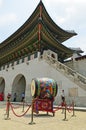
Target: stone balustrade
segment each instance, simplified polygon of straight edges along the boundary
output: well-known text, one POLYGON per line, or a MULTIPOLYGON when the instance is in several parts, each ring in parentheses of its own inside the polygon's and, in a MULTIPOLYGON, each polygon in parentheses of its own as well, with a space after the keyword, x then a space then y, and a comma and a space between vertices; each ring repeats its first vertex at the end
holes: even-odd
POLYGON ((56 60, 52 57, 48 55, 45 56, 41 58, 43 58, 47 61, 46 62, 55 68, 57 68, 55 69, 61 72, 66 76, 76 83, 78 85, 85 90, 86 90, 86 77, 80 74, 74 70, 73 70, 67 66, 60 62, 56 60), (72 76, 72 80, 71 78, 72 76))

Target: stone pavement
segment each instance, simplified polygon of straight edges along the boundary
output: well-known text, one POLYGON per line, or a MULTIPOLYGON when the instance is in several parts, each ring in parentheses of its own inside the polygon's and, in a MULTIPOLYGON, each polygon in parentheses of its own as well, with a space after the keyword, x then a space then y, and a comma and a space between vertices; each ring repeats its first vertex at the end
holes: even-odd
MULTIPOLYGON (((52 113, 48 113, 50 114, 48 115, 47 116, 45 112, 40 112, 39 115, 34 114, 33 118, 33 122, 34 122, 36 123, 32 125, 28 124, 31 123, 31 109, 22 117, 18 117, 13 114, 12 110, 10 110, 9 118, 10 117, 11 119, 10 120, 6 120, 4 119, 6 115, 5 116, 6 110, 6 103, 4 102, 5 103, 0 103, 0 130, 17 130, 15 129, 22 130, 53 130, 51 129, 56 130, 86 130, 86 111, 81 111, 79 110, 83 110, 81 108, 77 108, 75 109, 79 111, 76 111, 75 110, 75 115, 77 116, 72 117, 73 112, 69 113, 67 110, 67 114, 66 117, 67 121, 65 120, 64 122, 63 118, 64 120, 64 114, 60 113, 63 111, 60 110, 56 111, 55 115, 53 118, 52 113)), ((15 113, 19 115, 23 114, 22 110, 22 106, 20 107, 16 109, 15 108, 15 113)), ((26 106, 24 110, 25 111, 27 110, 28 106, 26 106)))

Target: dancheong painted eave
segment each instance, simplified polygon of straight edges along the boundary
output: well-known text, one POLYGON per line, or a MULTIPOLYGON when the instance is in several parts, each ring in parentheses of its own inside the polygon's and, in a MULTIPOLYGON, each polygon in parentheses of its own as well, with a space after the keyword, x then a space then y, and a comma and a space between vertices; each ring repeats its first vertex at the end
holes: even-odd
POLYGON ((42 7, 42 18, 45 23, 54 36, 58 38, 56 39, 60 39, 60 42, 62 42, 72 37, 73 36, 77 35, 78 34, 74 31, 70 30, 64 30, 57 25, 52 19, 47 12, 44 5, 42 1, 40 1, 40 2, 30 17, 19 29, 4 41, 2 42, 0 46, 1 46, 1 47, 5 45, 3 44, 6 44, 14 40, 22 35, 23 35, 23 32, 24 34, 27 30, 28 29, 32 26, 30 25, 34 25, 33 22, 34 22, 35 24, 38 19, 37 19, 39 16, 39 12, 40 14, 39 9, 41 5, 42 7))
POLYGON ((3 64, 7 62, 17 55, 16 59, 17 58, 24 55, 25 54, 21 52, 27 51, 25 52, 30 53, 37 50, 40 51, 41 44, 43 44, 43 46, 47 46, 47 48, 48 50, 48 47, 53 48, 53 50, 61 55, 66 54, 66 58, 72 55, 73 51, 65 46, 61 44, 61 43, 74 36, 77 35, 74 31, 68 31, 64 30, 57 25, 56 24, 49 15, 45 8, 45 7, 42 1, 41 0, 32 14, 24 24, 14 33, 10 36, 4 41, 0 44, 0 62, 4 63, 3 64), (36 46, 36 50, 35 50, 34 45, 36 46), (12 57, 11 59, 8 57, 12 57), (4 62, 3 60, 4 57, 4 62), (45 43, 46 41, 46 45, 45 43))

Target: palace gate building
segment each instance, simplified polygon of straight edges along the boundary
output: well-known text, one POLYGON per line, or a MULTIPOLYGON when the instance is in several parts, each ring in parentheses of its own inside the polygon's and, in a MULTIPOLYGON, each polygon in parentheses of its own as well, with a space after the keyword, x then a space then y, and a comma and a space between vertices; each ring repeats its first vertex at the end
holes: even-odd
MULTIPOLYGON (((86 106, 86 77, 79 73, 73 68, 69 67, 65 62, 65 58, 66 59, 72 56, 75 52, 74 50, 63 45, 62 43, 74 36, 77 35, 74 31, 68 31, 64 30, 57 25, 52 19, 49 15, 42 1, 41 0, 32 14, 24 24, 14 33, 4 41, 0 44, 0 93, 4 92, 4 100, 6 100, 7 94, 11 92, 11 97, 13 101, 13 94, 16 93, 17 95, 17 101, 21 101, 21 95, 24 91, 25 95, 25 100, 29 102, 31 102, 31 93, 30 89, 31 79, 39 77, 39 78, 46 77, 51 78, 57 81, 58 87, 58 93, 55 100, 55 104, 60 102, 60 98, 61 90, 64 89, 65 91, 66 99, 67 103, 69 103, 74 99, 76 103, 77 106, 86 106)), ((77 61, 75 60, 77 59, 74 59, 70 62, 75 63, 72 65, 75 65, 77 61)))

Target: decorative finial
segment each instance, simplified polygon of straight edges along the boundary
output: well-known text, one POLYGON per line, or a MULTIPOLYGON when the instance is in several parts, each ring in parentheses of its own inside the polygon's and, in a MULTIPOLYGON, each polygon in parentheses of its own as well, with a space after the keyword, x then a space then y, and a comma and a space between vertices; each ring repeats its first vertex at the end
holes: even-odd
POLYGON ((42 0, 40 0, 40 3, 42 3, 42 0))

